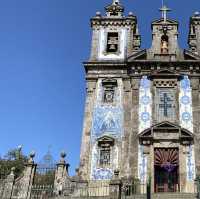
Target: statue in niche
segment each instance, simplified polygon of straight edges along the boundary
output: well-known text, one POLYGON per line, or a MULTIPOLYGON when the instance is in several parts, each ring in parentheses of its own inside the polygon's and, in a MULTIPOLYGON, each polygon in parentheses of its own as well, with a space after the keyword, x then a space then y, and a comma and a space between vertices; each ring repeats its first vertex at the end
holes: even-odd
POLYGON ((161 54, 168 54, 169 48, 168 50, 169 45, 168 40, 168 36, 167 35, 163 35, 161 38, 161 54))

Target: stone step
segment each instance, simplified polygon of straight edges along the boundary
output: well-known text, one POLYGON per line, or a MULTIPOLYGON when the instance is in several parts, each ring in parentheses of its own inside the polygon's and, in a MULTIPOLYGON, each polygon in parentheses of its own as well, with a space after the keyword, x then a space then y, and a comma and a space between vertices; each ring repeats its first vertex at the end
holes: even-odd
MULTIPOLYGON (((196 194, 184 193, 161 193, 157 194, 152 194, 151 199, 197 199, 196 194)), ((145 194, 141 194, 139 195, 135 195, 126 197, 126 199, 146 199, 146 194, 144 195, 145 194)))
POLYGON ((196 199, 196 194, 184 193, 162 193, 158 194, 152 194, 152 199, 196 199))

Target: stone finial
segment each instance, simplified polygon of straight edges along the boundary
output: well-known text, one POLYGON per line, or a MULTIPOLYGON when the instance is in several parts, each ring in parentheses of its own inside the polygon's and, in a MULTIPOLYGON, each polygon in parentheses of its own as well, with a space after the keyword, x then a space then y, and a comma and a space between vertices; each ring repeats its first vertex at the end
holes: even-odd
POLYGON ((21 145, 20 145, 17 147, 19 151, 21 151, 23 146, 21 145))
POLYGON ((133 15, 134 17, 133 12, 129 12, 128 15, 129 17, 133 17, 133 15))
POLYGON ((113 3, 105 7, 106 13, 108 17, 122 17, 124 11, 124 7, 123 6, 120 2, 119 0, 114 0, 111 2, 113 3))
POLYGON ((116 4, 114 5, 119 4, 120 4, 120 0, 113 0, 113 4, 116 4))
POLYGON ((17 168, 13 167, 12 166, 10 175, 14 175, 15 169, 17 168))
POLYGON ((60 156, 60 163, 64 163, 63 164, 65 163, 66 153, 65 151, 61 151, 60 156))
POLYGON ((195 11, 197 12, 194 12, 194 16, 196 17, 200 17, 200 12, 199 11, 195 11))
POLYGON ((101 12, 99 11, 96 12, 96 17, 101 17, 101 12))
POLYGON ((79 177, 80 177, 80 169, 78 168, 76 168, 75 171, 76 176, 79 177))
POLYGON ((34 163, 34 160, 33 160, 35 156, 35 151, 31 151, 29 155, 29 158, 28 163, 34 163))

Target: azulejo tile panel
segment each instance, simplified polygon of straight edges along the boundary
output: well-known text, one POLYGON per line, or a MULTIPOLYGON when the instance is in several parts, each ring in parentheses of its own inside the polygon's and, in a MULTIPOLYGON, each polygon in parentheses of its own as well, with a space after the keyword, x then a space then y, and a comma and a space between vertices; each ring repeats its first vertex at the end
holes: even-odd
MULTIPOLYGON (((140 83, 139 94, 139 130, 138 132, 140 133, 151 126, 152 116, 152 101, 151 86, 151 82, 152 81, 148 80, 147 76, 143 76, 141 79, 140 83)), ((146 182, 147 174, 147 158, 144 154, 144 148, 141 144, 137 147, 139 148, 138 159, 138 178, 140 179, 141 183, 145 183, 146 182)))
POLYGON ((96 101, 93 112, 92 126, 91 139, 92 150, 91 167, 91 179, 96 180, 107 180, 111 179, 115 168, 117 168, 118 164, 118 147, 116 146, 114 147, 111 160, 111 164, 112 166, 108 168, 99 168, 98 166, 99 152, 98 153, 97 139, 105 135, 110 136, 115 139, 121 139, 121 138, 123 131, 123 119, 122 96, 122 92, 123 94, 122 87, 122 80, 120 79, 117 80, 117 85, 118 85, 115 91, 114 99, 113 103, 107 104, 103 102, 103 93, 104 91, 102 85, 102 80, 100 79, 97 84, 96 99, 96 101))
POLYGON ((107 168, 98 168, 94 170, 93 175, 93 179, 98 180, 107 180, 111 179, 113 175, 113 171, 111 169, 107 168))
POLYGON ((140 82, 139 97, 139 133, 140 133, 144 130, 150 127, 151 126, 152 110, 152 101, 151 86, 151 82, 152 81, 148 80, 147 76, 143 76, 140 82))
POLYGON ((190 145, 189 148, 186 160, 187 174, 187 179, 188 181, 192 181, 196 178, 195 165, 194 150, 194 146, 192 145, 190 145))
MULTIPOLYGON (((181 127, 186 129, 193 133, 193 120, 192 101, 192 92, 190 82, 190 78, 189 80, 188 76, 183 76, 183 78, 180 82, 180 92, 179 97, 180 123, 181 127)), ((193 145, 190 145, 188 149, 188 153, 186 159, 187 178, 188 181, 193 181, 195 178, 195 166, 194 149, 193 145)))
POLYGON ((180 90, 179 99, 180 119, 180 123, 181 127, 182 127, 190 131, 191 132, 193 132, 193 121, 192 104, 192 95, 191 90, 190 81, 188 77, 189 76, 184 76, 182 80, 180 82, 180 90))
POLYGON ((139 146, 138 161, 138 178, 139 178, 141 183, 145 184, 146 183, 147 175, 147 158, 144 153, 144 146, 140 145, 139 146))
POLYGON ((122 129, 122 110, 121 108, 109 107, 96 107, 94 111, 93 123, 92 130, 92 137, 94 140, 99 137, 100 137, 105 134, 115 136, 113 137, 117 136, 117 137, 121 135, 122 129))

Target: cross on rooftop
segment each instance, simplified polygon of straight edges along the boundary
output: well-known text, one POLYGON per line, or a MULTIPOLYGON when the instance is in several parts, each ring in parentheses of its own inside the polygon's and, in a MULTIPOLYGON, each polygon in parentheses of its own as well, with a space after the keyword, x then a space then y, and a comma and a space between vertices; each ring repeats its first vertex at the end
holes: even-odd
POLYGON ((167 18, 167 12, 170 12, 172 10, 170 9, 165 5, 163 5, 161 9, 159 9, 162 13, 162 18, 164 18, 164 22, 166 22, 167 18))

